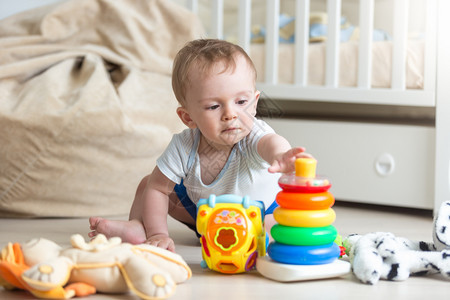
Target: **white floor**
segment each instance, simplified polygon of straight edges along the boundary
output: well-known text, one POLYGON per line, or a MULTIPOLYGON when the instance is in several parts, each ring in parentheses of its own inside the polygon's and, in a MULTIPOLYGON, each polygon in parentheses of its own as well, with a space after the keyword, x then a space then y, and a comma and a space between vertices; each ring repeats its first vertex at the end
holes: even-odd
MULTIPOLYGON (((360 283, 352 273, 338 278, 288 283, 282 283, 270 280, 260 275, 257 271, 236 275, 225 275, 200 267, 201 255, 200 244, 191 231, 181 224, 170 219, 170 226, 173 237, 176 243, 177 251, 186 261, 192 269, 193 275, 188 281, 177 286, 176 293, 169 299, 306 299, 421 299, 425 297, 429 299, 448 299, 450 292, 450 282, 439 275, 420 277, 413 277, 401 282, 381 281, 375 285, 368 285, 360 283)), ((335 226, 343 237, 353 233, 363 234, 375 231, 387 231, 414 240, 431 241, 432 212, 404 210, 385 207, 364 207, 345 204, 336 204, 334 208, 337 215, 335 226)), ((34 219, 30 220, 12 219, 0 219, 0 246, 3 247, 8 242, 23 242, 36 237, 45 237, 65 246, 69 244, 69 237, 75 233, 80 233, 87 237, 88 225, 87 219, 81 218, 74 219, 34 219)), ((33 299, 27 293, 18 291, 5 291, 0 288, 0 299, 33 299)), ((138 299, 133 295, 104 295, 96 294, 86 299, 138 299)))

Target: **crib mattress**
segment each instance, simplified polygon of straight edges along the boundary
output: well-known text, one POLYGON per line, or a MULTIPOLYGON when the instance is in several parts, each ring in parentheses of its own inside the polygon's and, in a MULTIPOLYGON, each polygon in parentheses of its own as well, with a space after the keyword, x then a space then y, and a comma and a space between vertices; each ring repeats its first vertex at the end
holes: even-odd
MULTIPOLYGON (((373 42, 372 51, 372 88, 388 88, 391 86, 392 60, 392 41, 379 41, 373 42)), ((406 61, 406 89, 423 89, 424 67, 424 42, 421 40, 413 40, 408 42, 406 61)), ((358 71, 358 41, 350 41, 340 44, 339 71, 339 86, 344 87, 351 87, 357 85, 358 71)), ((326 43, 310 43, 309 47, 308 64, 308 85, 315 86, 325 85, 326 54, 326 43)), ((294 83, 294 68, 295 62, 294 58, 295 48, 294 44, 279 44, 279 58, 278 83, 294 83)), ((258 76, 258 82, 263 82, 265 77, 265 44, 252 44, 250 51, 250 55, 255 65, 258 76)))

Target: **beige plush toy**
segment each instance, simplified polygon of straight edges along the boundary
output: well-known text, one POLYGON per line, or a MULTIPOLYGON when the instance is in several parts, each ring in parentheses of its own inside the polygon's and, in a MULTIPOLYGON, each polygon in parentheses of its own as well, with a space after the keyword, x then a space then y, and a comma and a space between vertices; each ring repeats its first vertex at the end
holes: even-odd
POLYGON ((0 261, 0 284, 7 288, 19 288, 27 290, 37 297, 46 299, 69 298, 76 296, 85 296, 96 292, 109 293, 124 293, 130 290, 142 299, 160 299, 169 297, 175 290, 177 283, 181 283, 191 277, 192 272, 181 256, 166 250, 146 244, 134 245, 122 243, 120 238, 112 238, 108 240, 104 235, 99 235, 87 244, 81 235, 72 235, 71 240, 72 247, 64 248, 49 240, 41 238, 32 240, 24 244, 8 244, 2 251, 0 261))

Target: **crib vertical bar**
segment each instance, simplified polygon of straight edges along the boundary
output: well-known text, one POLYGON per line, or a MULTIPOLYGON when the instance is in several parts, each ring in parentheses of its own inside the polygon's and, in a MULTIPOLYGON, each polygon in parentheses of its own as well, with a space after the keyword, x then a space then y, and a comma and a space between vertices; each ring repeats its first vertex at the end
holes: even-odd
POLYGON ((408 12, 409 8, 408 4, 408 0, 395 0, 394 3, 393 37, 392 54, 392 68, 391 89, 397 89, 404 90, 406 87, 406 57, 407 45, 408 23, 408 12))
POLYGON ((424 77, 424 90, 429 90, 433 91, 435 89, 436 81, 436 44, 437 32, 436 28, 437 12, 437 0, 428 0, 426 1, 425 38, 424 77))
POLYGON ((361 88, 368 89, 371 87, 372 71, 372 47, 373 33, 374 11, 374 0, 360 0, 359 7, 359 19, 360 33, 359 42, 358 65, 358 87, 361 88))
POLYGON ((194 14, 198 14, 198 0, 188 0, 187 3, 187 8, 193 12, 194 14))
POLYGON ((341 0, 328 0, 327 2, 328 26, 327 30, 326 55, 326 72, 325 85, 329 87, 338 87, 339 81, 339 63, 340 41, 340 30, 341 8, 341 0))
POLYGON ((212 5, 211 10, 211 31, 210 35, 212 38, 223 39, 223 0, 213 0, 211 4, 212 5))
POLYGON ((266 34, 265 47, 266 51, 265 62, 265 82, 269 84, 277 84, 278 78, 278 56, 279 34, 279 10, 280 5, 279 0, 267 0, 266 11, 266 34))
POLYGON ((310 0, 296 0, 296 10, 295 14, 296 18, 295 29, 295 64, 294 83, 301 86, 306 86, 308 82, 308 67, 309 31, 310 0))
POLYGON ((250 45, 251 23, 251 0, 240 0, 239 3, 238 26, 238 42, 241 47, 249 54, 250 49, 250 45))

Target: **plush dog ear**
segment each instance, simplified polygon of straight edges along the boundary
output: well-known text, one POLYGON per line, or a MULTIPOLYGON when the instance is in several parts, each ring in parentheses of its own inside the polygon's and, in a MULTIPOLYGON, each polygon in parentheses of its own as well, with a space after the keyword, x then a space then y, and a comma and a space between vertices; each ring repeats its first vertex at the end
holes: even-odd
POLYGON ((434 244, 437 250, 441 251, 445 249, 450 249, 450 200, 442 203, 438 211, 435 216, 433 224, 433 238, 434 244))

